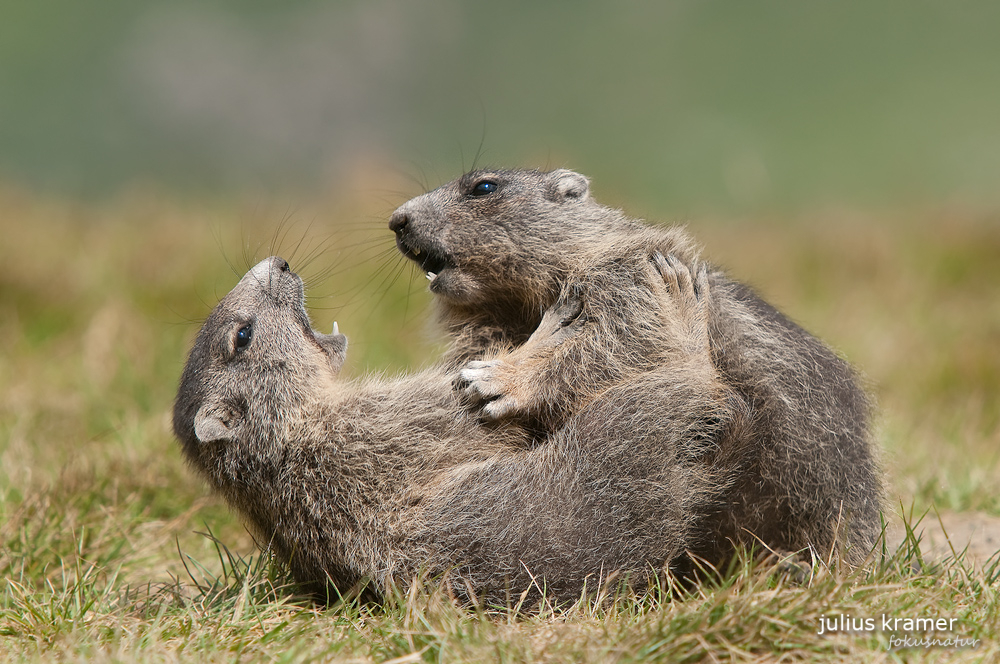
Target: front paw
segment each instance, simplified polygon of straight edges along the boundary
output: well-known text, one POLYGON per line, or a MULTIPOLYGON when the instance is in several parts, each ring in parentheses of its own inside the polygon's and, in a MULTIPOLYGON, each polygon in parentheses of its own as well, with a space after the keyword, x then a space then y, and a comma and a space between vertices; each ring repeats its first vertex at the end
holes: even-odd
POLYGON ((492 360, 470 361, 459 374, 460 384, 465 386, 462 392, 473 404, 482 404, 481 415, 484 420, 495 420, 510 416, 523 409, 515 395, 514 387, 505 375, 510 373, 512 369, 510 364, 500 359, 492 360))
POLYGON ((491 360, 477 360, 471 361, 460 371, 458 385, 464 388, 462 392, 474 402, 487 401, 502 394, 497 377, 497 367, 504 362, 498 359, 491 360))
POLYGON ((678 334, 686 339, 685 345, 693 354, 710 351, 710 341, 708 324, 712 300, 706 264, 702 262, 697 266, 694 277, 687 266, 671 254, 664 255, 658 251, 652 255, 652 263, 667 289, 668 301, 663 304, 671 310, 670 321, 678 325, 678 334))

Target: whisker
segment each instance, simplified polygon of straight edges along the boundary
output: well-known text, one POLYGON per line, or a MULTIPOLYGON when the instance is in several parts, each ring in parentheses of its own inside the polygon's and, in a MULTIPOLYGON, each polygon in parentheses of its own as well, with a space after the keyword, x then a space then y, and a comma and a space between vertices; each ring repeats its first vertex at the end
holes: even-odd
POLYGON ((238 277, 242 275, 227 253, 222 237, 221 227, 216 224, 212 224, 211 229, 212 235, 216 245, 225 262, 232 273, 238 277))
POLYGON ((384 300, 389 291, 389 287, 393 284, 406 267, 401 263, 397 263, 388 273, 376 289, 381 292, 378 298, 372 305, 369 317, 375 311, 384 300))
MULTIPOLYGON (((378 247, 368 247, 362 251, 356 252, 352 255, 352 260, 340 262, 331 261, 328 265, 321 270, 318 276, 310 277, 310 281, 321 277, 324 281, 332 277, 346 274, 359 273, 362 264, 377 260, 381 261, 397 253, 394 247, 383 248, 375 253, 378 247)), ((377 276, 382 267, 378 269, 373 277, 377 276)))
MULTIPOLYGON (((376 269, 364 282, 358 283, 350 287, 336 291, 331 297, 347 297, 337 308, 343 308, 351 306, 358 302, 364 293, 370 290, 372 282, 385 272, 386 276, 382 278, 384 283, 395 268, 396 262, 391 259, 390 252, 386 251, 381 257, 380 264, 376 269)), ((351 272, 350 266, 334 272, 351 272)), ((399 260, 405 261, 400 255, 399 260)))
MULTIPOLYGON (((314 222, 310 221, 306 226, 305 230, 301 233, 298 240, 291 249, 290 254, 292 257, 296 257, 301 250, 306 241, 307 237, 310 237, 311 233, 310 232, 314 222)), ((310 249, 306 256, 308 257, 313 250, 310 249)), ((322 240, 318 242, 321 246, 323 242, 322 240)), ((303 260, 303 265, 307 264, 305 260, 303 260)))
MULTIPOLYGON (((475 170, 480 160, 480 158, 484 156, 487 130, 486 107, 481 95, 479 99, 482 116, 482 128, 480 140, 472 165, 472 170, 475 170)), ((464 158, 463 161, 463 172, 466 172, 464 166, 464 158)))
MULTIPOLYGON (((405 179, 413 183, 424 193, 430 191, 429 182, 424 167, 414 160, 408 160, 408 164, 411 169, 419 170, 420 176, 418 177, 411 172, 399 167, 394 167, 392 171, 401 176, 405 179)), ((411 196, 403 194, 405 196, 404 201, 411 196)))
POLYGON ((332 224, 337 230, 344 231, 348 231, 367 230, 372 231, 377 230, 383 232, 388 232, 387 221, 389 215, 376 215, 372 214, 366 218, 358 219, 351 221, 339 221, 332 224))

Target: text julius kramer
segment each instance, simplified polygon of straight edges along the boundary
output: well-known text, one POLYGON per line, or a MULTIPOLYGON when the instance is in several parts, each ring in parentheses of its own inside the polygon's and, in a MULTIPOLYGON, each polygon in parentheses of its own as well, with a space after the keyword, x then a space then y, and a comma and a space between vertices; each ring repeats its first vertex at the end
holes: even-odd
POLYGON ((877 629, 886 632, 954 632, 956 618, 929 617, 923 618, 910 618, 894 617, 882 614, 880 618, 868 617, 853 617, 847 613, 837 616, 820 616, 818 634, 839 633, 871 632, 877 629))

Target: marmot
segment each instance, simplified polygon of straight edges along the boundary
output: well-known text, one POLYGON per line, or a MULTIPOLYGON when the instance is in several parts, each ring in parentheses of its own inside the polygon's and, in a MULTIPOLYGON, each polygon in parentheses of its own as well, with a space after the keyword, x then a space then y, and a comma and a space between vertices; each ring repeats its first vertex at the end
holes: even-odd
MULTIPOLYGON (((188 460, 245 520, 258 542, 288 562, 295 579, 323 599, 343 594, 367 578, 369 594, 376 598, 422 573, 444 576, 460 598, 494 604, 517 603, 523 592, 537 596, 543 587, 556 600, 575 600, 614 573, 640 589, 691 549, 695 516, 718 501, 723 480, 687 453, 692 441, 718 439, 726 414, 716 410, 720 399, 706 398, 718 382, 707 372, 709 295, 704 273, 693 281, 685 267, 656 255, 632 276, 652 296, 649 313, 679 323, 675 329, 687 337, 679 345, 692 351, 674 353, 675 373, 654 370, 646 381, 626 381, 593 400, 541 444, 532 445, 525 430, 515 425, 485 425, 468 413, 452 386, 454 374, 438 368, 395 380, 346 382, 336 377, 348 346, 344 335, 315 333, 305 310, 303 283, 282 258, 268 258, 251 269, 205 320, 186 363, 175 404, 173 426, 188 460), (659 404, 638 398, 649 390, 670 396, 659 404), (621 402, 638 402, 623 412, 621 402)), ((571 290, 555 304, 526 348, 571 343, 586 327, 586 304, 571 290)))
MULTIPOLYGON (((672 255, 693 272, 699 254, 682 229, 656 229, 592 200, 587 177, 565 169, 548 172, 525 170, 477 170, 403 204, 389 220, 400 251, 427 272, 431 291, 439 297, 440 316, 453 341, 445 362, 464 371, 471 393, 487 400, 483 416, 539 420, 550 429, 587 410, 589 402, 613 385, 635 399, 618 404, 623 412, 646 410, 642 428, 665 431, 665 440, 677 434, 668 414, 676 410, 668 380, 670 355, 656 354, 655 320, 647 312, 649 297, 639 288, 621 287, 639 257, 656 252, 672 255), (573 284, 586 290, 591 330, 553 348, 519 350, 560 295, 573 284), (634 342, 640 353, 623 353, 619 342, 630 333, 653 340, 652 346, 634 342), (664 357, 660 382, 645 379, 664 357), (515 354, 490 360, 499 351, 515 354)), ((721 383, 705 398, 716 399, 721 423, 715 439, 688 441, 701 449, 700 462, 728 487, 715 505, 703 505, 693 553, 715 564, 724 564, 738 541, 784 551, 810 550, 824 558, 836 549, 851 564, 867 557, 880 533, 883 487, 870 432, 871 405, 853 369, 831 350, 752 292, 714 267, 706 276, 712 292, 708 318, 711 360, 721 383)))

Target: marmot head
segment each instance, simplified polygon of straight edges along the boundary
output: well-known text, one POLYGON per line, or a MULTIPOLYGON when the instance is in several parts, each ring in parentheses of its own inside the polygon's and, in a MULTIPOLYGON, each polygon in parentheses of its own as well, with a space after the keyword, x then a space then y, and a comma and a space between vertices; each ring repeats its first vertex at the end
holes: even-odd
POLYGON ((571 267, 575 247, 583 240, 592 239, 624 222, 621 215, 592 201, 587 177, 562 168, 548 173, 531 170, 476 170, 433 191, 410 200, 395 211, 388 226, 395 232, 399 250, 426 271, 431 291, 457 306, 507 305, 548 307, 558 293, 560 280, 571 267))
POLYGON ((310 396, 331 385, 344 361, 347 344, 346 337, 337 331, 335 322, 333 334, 322 334, 312 330, 304 305, 304 284, 281 257, 270 257, 253 267, 211 313, 200 330, 184 370, 175 404, 173 427, 190 459, 198 462, 201 447, 231 440, 248 440, 257 435, 263 445, 275 438, 276 427, 282 426, 310 396))

